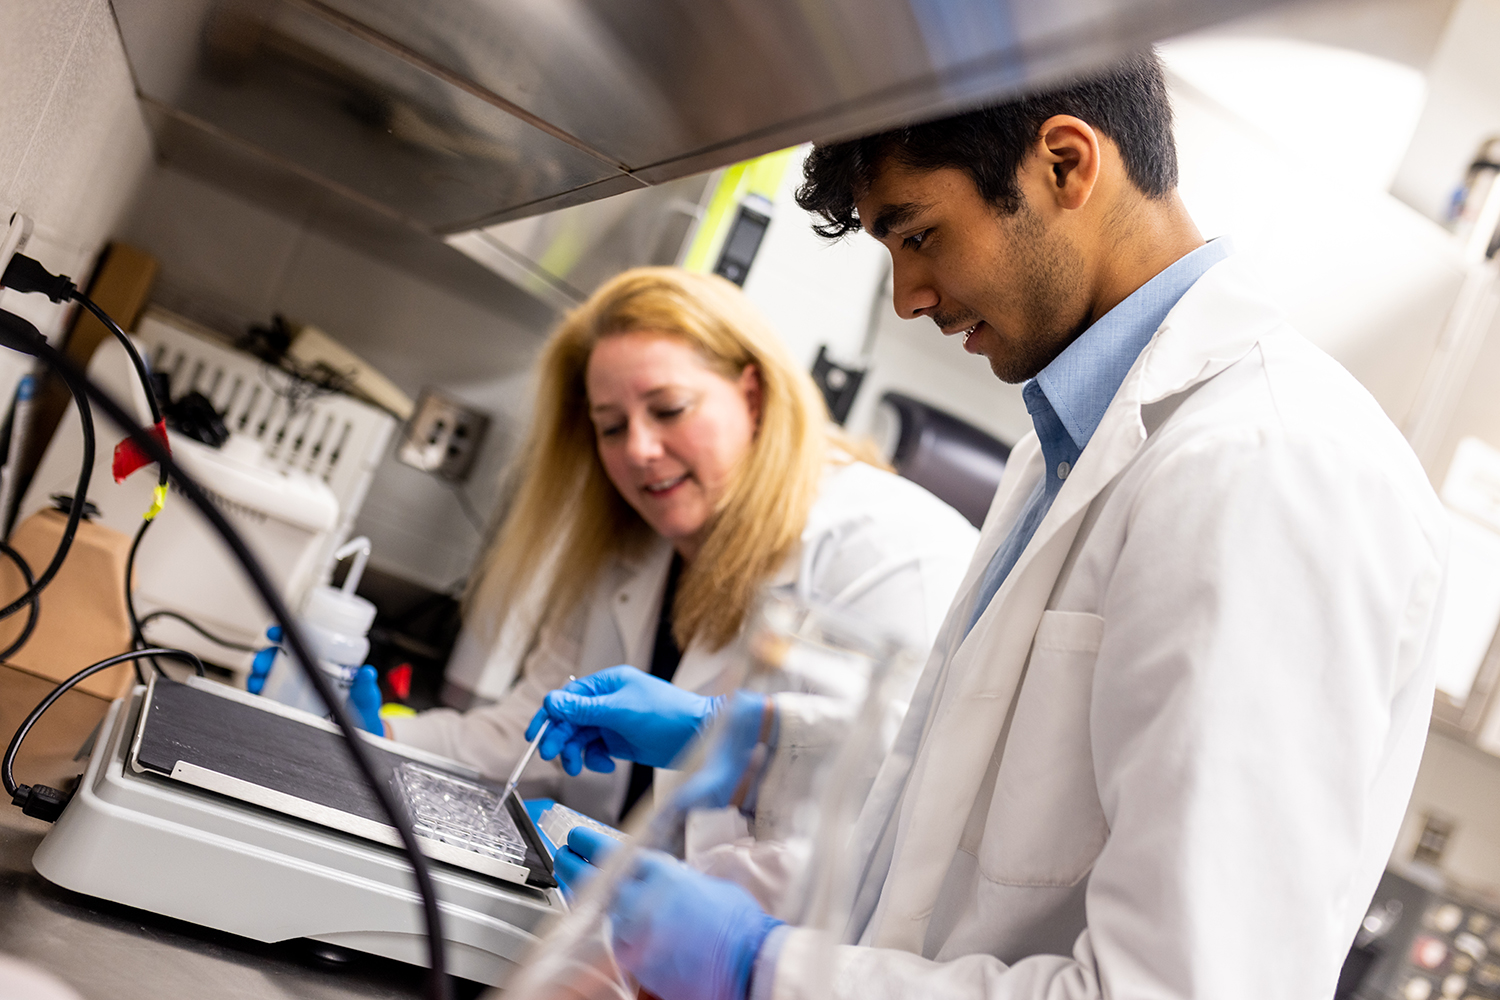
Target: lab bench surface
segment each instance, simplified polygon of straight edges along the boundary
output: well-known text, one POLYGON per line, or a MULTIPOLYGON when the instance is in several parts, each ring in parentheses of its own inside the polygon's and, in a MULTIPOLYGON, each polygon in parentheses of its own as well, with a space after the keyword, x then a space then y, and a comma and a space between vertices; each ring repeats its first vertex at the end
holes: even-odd
MULTIPOLYGON (((194 1000, 211 996, 218 1000, 389 998, 421 998, 424 970, 358 953, 328 951, 320 956, 316 942, 265 944, 65 890, 46 881, 32 868, 31 857, 49 827, 0 798, 0 951, 43 968, 62 979, 86 1000, 194 1000)), ((43 717, 24 744, 15 769, 18 782, 56 784, 82 771, 84 758, 74 759, 109 705, 106 701, 80 692, 69 692, 43 717)), ((0 664, 0 745, 7 744, 16 727, 51 687, 50 683, 0 664)), ((481 990, 476 984, 455 982, 457 997, 472 998, 481 990)))

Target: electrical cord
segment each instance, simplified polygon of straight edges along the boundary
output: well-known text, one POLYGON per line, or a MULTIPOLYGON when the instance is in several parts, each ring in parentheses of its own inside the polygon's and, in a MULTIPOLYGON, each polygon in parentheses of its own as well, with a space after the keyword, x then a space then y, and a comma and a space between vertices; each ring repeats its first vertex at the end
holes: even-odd
POLYGON ((126 351, 130 359, 146 395, 153 425, 158 424, 163 418, 161 407, 154 390, 146 364, 133 342, 122 328, 103 310, 83 293, 75 289, 71 297, 78 302, 93 315, 111 332, 126 351))
POLYGON ((96 442, 91 410, 84 390, 78 376, 71 372, 58 372, 72 396, 79 413, 83 442, 83 454, 79 477, 62 535, 50 563, 43 572, 22 595, 0 609, 0 619, 7 618, 37 597, 53 579, 67 557, 82 517, 93 471, 96 442))
MULTIPOLYGON (((101 308, 85 295, 75 289, 72 295, 113 334, 128 354, 146 396, 153 425, 162 426, 163 414, 146 364, 133 342, 121 327, 101 308)), ((133 540, 127 560, 124 583, 126 604, 132 630, 132 646, 138 649, 147 646, 143 632, 143 623, 138 619, 133 598, 133 571, 136 553, 147 529, 154 521, 156 507, 145 517, 133 540)), ((133 664, 138 680, 145 683, 141 662, 138 658, 133 664)), ((160 469, 158 485, 164 488, 169 481, 165 469, 160 469)), ((164 674, 161 664, 153 657, 148 660, 159 675, 164 674)))
POLYGON ((177 612, 166 609, 160 609, 149 613, 141 618, 140 623, 142 629, 152 621, 161 618, 169 618, 180 622, 210 641, 219 646, 235 651, 249 653, 259 652, 261 647, 231 641, 214 634, 196 622, 177 612))
POLYGON ((160 466, 230 548, 276 621, 282 626, 284 642, 343 734, 349 752, 373 794, 402 841, 421 901, 429 944, 428 996, 433 1000, 449 1000, 451 993, 447 976, 441 914, 428 862, 418 845, 410 823, 389 785, 378 777, 372 757, 347 710, 316 666, 303 634, 257 558, 195 479, 186 473, 152 432, 139 425, 117 401, 85 377, 74 362, 53 348, 30 322, 0 309, 0 344, 38 357, 52 369, 79 383, 80 388, 160 466))
MULTIPOLYGON (((127 556, 124 577, 124 594, 127 611, 132 631, 132 646, 138 649, 146 646, 143 630, 144 624, 138 617, 133 597, 133 578, 136 556, 144 535, 154 521, 154 517, 143 520, 135 535, 127 556)), ((134 666, 138 681, 144 685, 145 679, 140 660, 135 660, 134 666)), ((159 675, 163 672, 161 666, 155 659, 148 660, 159 675)))
MULTIPOLYGON (((0 652, 0 661, 5 661, 25 645, 35 630, 39 615, 40 594, 33 594, 29 602, 31 610, 21 634, 10 645, 0 652)), ((0 553, 11 559, 20 572, 28 589, 34 588, 35 578, 30 566, 21 554, 5 542, 0 540, 0 553)))
POLYGON ((180 659, 194 666, 198 676, 206 675, 201 660, 191 652, 161 648, 153 648, 143 651, 134 651, 116 655, 87 666, 59 684, 36 706, 17 729, 0 761, 0 778, 7 794, 11 795, 13 803, 22 807, 24 813, 51 821, 55 820, 68 799, 67 794, 46 786, 19 785, 14 778, 13 769, 15 758, 28 733, 45 712, 67 691, 89 677, 119 663, 149 655, 180 659))
MULTIPOLYGON (((163 415, 146 363, 128 334, 107 313, 65 276, 53 275, 34 259, 17 253, 6 268, 0 284, 18 291, 42 293, 54 302, 77 301, 118 340, 129 358, 146 397, 153 426, 162 427, 163 415)), ((154 517, 154 507, 135 537, 127 563, 125 582, 125 595, 132 631, 132 645, 137 648, 144 646, 145 642, 133 602, 133 563, 141 538, 154 517)), ((93 428, 88 414, 82 414, 86 439, 93 437, 93 428)), ((143 684, 145 680, 139 659, 133 663, 137 677, 143 684)), ((166 471, 162 468, 158 485, 165 488, 168 481, 166 471)), ((93 455, 89 446, 84 463, 92 468, 93 455)), ((154 658, 149 661, 158 674, 164 673, 154 658)), ((0 619, 15 611, 11 607, 0 612, 0 619)), ((37 590, 49 583, 52 576, 44 573, 44 581, 37 590)), ((71 532, 65 535, 65 542, 71 545, 71 532)), ((66 546, 60 546, 60 556, 66 556, 66 546)), ((76 522, 70 521, 70 528, 76 529, 76 522)), ((61 558, 55 558, 54 563, 60 566, 61 558)))
POLYGON ((13 255, 0 278, 0 285, 19 292, 44 294, 54 303, 77 301, 114 335, 128 354, 146 394, 153 424, 161 423, 162 415, 159 403, 152 388, 146 364, 127 334, 105 311, 96 304, 66 275, 52 275, 39 261, 18 253, 13 255))

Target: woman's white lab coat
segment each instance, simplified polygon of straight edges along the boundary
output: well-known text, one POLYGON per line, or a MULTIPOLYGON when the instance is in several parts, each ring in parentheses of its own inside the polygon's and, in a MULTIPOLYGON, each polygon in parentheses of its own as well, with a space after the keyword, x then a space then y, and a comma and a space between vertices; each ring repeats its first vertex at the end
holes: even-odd
MULTIPOLYGON (((974 551, 977 533, 960 514, 915 484, 861 462, 830 464, 797 548, 773 584, 790 586, 800 596, 842 606, 880 631, 925 652, 930 646, 974 551)), ((464 713, 441 709, 390 721, 395 739, 466 762, 503 781, 525 747, 523 733, 546 693, 579 676, 624 663, 648 672, 671 549, 663 540, 636 561, 619 561, 605 571, 589 599, 564 627, 545 631, 524 661, 516 684, 496 704, 464 713)), ((622 803, 630 767, 622 764, 614 773, 566 776, 558 763, 533 759, 522 778, 522 795, 550 797, 601 819, 614 820, 622 803)), ((724 693, 735 646, 712 652, 695 643, 684 651, 673 683, 707 695, 724 693)))
POLYGON ((1447 545, 1444 516, 1416 459, 1367 392, 1278 318, 1231 259, 1214 267, 1181 299, 1136 363, 1030 545, 970 635, 964 636, 981 574, 1044 469, 1034 435, 1018 446, 982 533, 979 548, 911 701, 911 710, 861 815, 851 855, 863 877, 846 941, 829 955, 805 929, 786 935, 770 990, 779 998, 871 1000, 1053 998, 1265 1000, 1298 997, 1326 1000, 1394 842, 1424 745, 1433 687, 1433 634, 1447 545))

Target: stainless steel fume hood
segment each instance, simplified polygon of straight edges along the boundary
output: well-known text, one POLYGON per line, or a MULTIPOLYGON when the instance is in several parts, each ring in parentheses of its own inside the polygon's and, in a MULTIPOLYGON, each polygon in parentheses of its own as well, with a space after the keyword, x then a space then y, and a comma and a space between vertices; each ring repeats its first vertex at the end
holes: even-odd
POLYGON ((270 207, 305 217, 370 252, 436 264, 461 258, 438 237, 660 184, 797 143, 849 135, 970 105, 1092 66, 1133 47, 1272 5, 1266 0, 424 0, 113 0, 120 30, 160 159, 270 207))

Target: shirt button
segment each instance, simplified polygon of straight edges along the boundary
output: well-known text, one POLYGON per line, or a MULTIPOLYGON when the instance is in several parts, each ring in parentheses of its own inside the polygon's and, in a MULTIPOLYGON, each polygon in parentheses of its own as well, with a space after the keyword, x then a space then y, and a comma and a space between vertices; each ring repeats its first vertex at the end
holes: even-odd
POLYGON ((1061 480, 1065 480, 1071 471, 1071 467, 1070 463, 1063 461, 1058 464, 1056 470, 1057 477, 1061 480))

